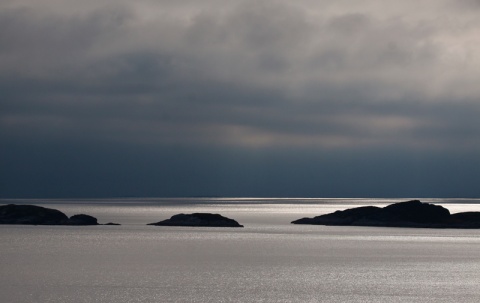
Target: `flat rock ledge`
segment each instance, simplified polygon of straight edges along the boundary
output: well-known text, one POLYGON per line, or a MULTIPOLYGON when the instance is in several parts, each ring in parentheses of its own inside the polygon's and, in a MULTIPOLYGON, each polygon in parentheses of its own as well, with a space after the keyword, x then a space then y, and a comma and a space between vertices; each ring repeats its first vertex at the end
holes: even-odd
POLYGON ((480 212, 467 212, 450 214, 449 210, 441 206, 422 202, 418 200, 412 200, 404 202, 395 203, 382 208, 378 207, 370 206, 354 208, 318 216, 311 218, 304 218, 293 221, 292 224, 307 224, 318 225, 341 226, 366 226, 389 227, 435 228, 480 228, 480 212))
POLYGON ((147 225, 162 226, 172 226, 205 227, 244 227, 236 221, 232 219, 222 216, 218 214, 204 213, 194 213, 192 214, 178 214, 173 216, 169 219, 154 223, 147 224, 147 225))
POLYGON ((58 210, 34 205, 21 205, 9 204, 0 206, 0 224, 29 225, 80 225, 84 226, 89 225, 100 225, 95 217, 84 214, 79 214, 71 216, 70 218, 62 212, 58 210))

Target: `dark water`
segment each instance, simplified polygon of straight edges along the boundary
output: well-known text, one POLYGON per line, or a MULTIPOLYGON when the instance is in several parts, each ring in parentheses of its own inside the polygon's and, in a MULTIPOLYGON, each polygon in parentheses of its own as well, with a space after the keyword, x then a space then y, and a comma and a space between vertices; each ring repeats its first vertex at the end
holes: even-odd
MULTIPOLYGON (((480 302, 480 230, 470 230, 305 226, 288 224, 291 220, 361 205, 385 205, 406 199, 203 199, 121 199, 99 200, 30 200, 0 201, 0 203, 24 203, 42 205, 60 209, 68 215, 87 213, 97 217, 101 223, 113 221, 124 224, 120 226, 69 227, 65 226, 0 226, 0 262, 1 266, 0 291, 2 302, 480 302), (235 219, 246 226, 242 229, 214 228, 153 227, 144 224, 159 221, 179 212, 216 212, 235 219)), ((480 210, 480 200, 424 199, 422 201, 442 204, 452 212, 480 210)))

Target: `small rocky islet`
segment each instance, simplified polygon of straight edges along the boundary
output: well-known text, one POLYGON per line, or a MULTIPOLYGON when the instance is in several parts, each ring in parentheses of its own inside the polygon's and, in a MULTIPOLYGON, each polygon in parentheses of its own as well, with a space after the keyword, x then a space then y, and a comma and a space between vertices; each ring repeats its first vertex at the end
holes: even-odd
MULTIPOLYGON (((69 217, 59 210, 33 205, 21 205, 9 204, 0 206, 0 224, 27 225, 66 225, 77 226, 100 225, 95 217, 84 214, 79 214, 69 217)), ((117 223, 108 223, 104 225, 121 225, 117 223)))
POLYGON ((232 219, 223 216, 219 214, 203 213, 194 213, 192 214, 178 214, 173 216, 169 219, 154 223, 147 224, 147 225, 162 226, 169 226, 206 227, 244 227, 236 221, 232 219))
POLYGON ((304 218, 293 221, 292 224, 306 224, 317 225, 340 226, 361 226, 392 227, 429 228, 459 228, 463 229, 474 228, 480 228, 480 212, 466 212, 450 214, 449 210, 441 206, 422 202, 418 200, 412 200, 404 202, 395 203, 382 208, 373 206, 367 206, 341 210, 311 218, 304 218))

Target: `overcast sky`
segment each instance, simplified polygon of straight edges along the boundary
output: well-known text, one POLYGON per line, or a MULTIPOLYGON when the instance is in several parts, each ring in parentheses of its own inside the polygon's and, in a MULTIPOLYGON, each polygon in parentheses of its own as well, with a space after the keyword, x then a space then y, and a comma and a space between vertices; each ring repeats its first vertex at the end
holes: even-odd
POLYGON ((143 0, 131 1, 1 0, 0 8, 0 197, 32 197, 217 196, 358 197, 480 197, 480 0, 355 1, 338 0, 254 1, 226 0, 143 0))

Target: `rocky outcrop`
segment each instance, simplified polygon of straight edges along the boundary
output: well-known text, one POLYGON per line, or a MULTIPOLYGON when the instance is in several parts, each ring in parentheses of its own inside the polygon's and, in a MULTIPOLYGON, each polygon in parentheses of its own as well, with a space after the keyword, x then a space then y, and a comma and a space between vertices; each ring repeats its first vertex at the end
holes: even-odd
POLYGON ((232 219, 222 216, 218 214, 202 213, 194 213, 192 214, 178 214, 173 216, 169 219, 155 223, 151 223, 146 225, 165 226, 185 226, 210 227, 244 227, 236 221, 232 219))
POLYGON ((58 225, 65 224, 69 219, 65 214, 58 210, 32 205, 20 205, 11 204, 7 205, 0 206, 0 224, 16 224, 39 225, 58 225))
POLYGON ((71 216, 68 221, 68 225, 98 225, 97 219, 96 218, 89 215, 81 214, 76 214, 78 215, 71 216))
POLYGON ((323 215, 312 218, 304 218, 291 222, 295 224, 330 225, 347 226, 373 226, 396 227, 414 227, 437 228, 480 228, 480 213, 475 212, 461 213, 451 215, 447 208, 436 205, 427 203, 423 203, 417 200, 403 202, 392 204, 382 208, 370 206, 354 208, 323 215))
POLYGON ((451 215, 451 223, 455 225, 461 226, 464 228, 480 228, 480 212, 463 212, 461 213, 456 213, 451 215))
POLYGON ((99 225, 96 218, 85 214, 80 214, 69 217, 59 210, 32 205, 20 205, 10 204, 6 205, 0 206, 0 224, 12 224, 35 225, 99 225))

